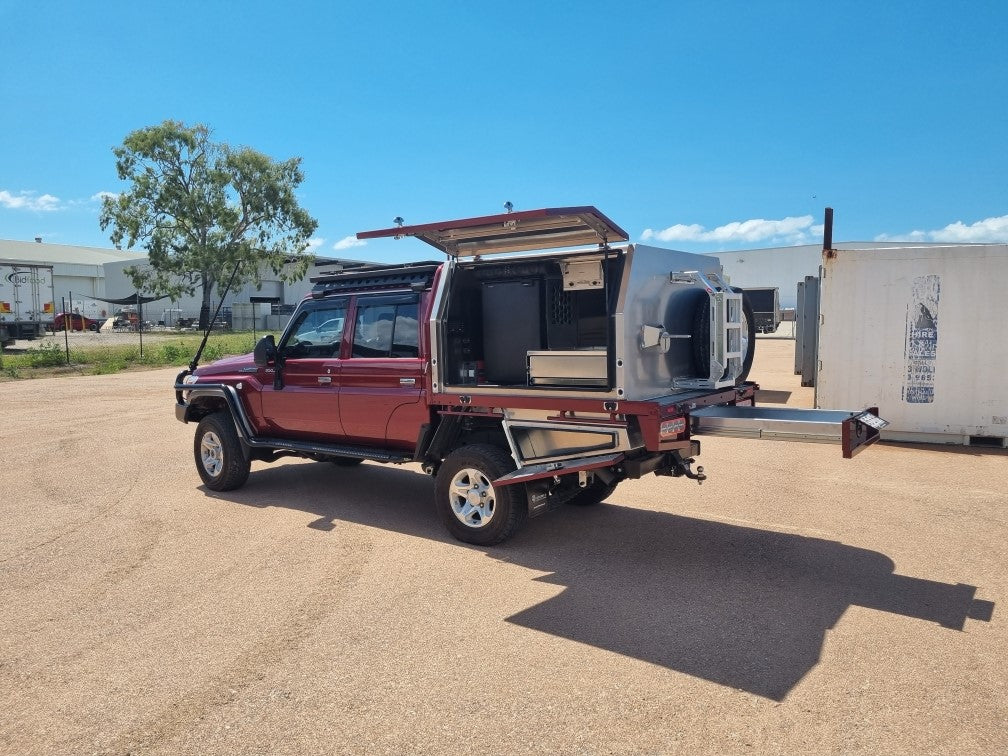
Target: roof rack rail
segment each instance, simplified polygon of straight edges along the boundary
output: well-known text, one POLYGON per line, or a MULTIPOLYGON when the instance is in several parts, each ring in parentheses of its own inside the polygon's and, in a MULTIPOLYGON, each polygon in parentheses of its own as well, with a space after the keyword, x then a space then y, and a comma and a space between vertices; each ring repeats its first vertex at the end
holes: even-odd
POLYGON ((310 281, 315 284, 312 290, 312 298, 320 298, 333 293, 354 290, 382 288, 396 288, 411 287, 417 284, 430 285, 435 272, 442 263, 434 261, 421 262, 392 265, 376 265, 312 277, 310 281))

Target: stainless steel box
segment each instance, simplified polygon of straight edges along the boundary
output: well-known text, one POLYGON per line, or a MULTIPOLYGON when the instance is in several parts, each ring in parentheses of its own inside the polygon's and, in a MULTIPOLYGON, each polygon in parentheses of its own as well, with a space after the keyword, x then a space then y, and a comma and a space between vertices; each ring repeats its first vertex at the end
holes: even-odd
POLYGON ((527 351, 528 365, 529 385, 586 386, 606 386, 608 382, 607 367, 607 354, 604 348, 595 349, 554 351, 538 350, 527 351))

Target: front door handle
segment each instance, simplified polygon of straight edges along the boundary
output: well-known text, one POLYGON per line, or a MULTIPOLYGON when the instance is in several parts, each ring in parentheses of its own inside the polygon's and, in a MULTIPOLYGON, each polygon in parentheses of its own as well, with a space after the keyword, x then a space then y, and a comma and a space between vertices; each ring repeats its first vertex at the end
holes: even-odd
POLYGON ((331 376, 318 376, 318 383, 326 385, 331 384, 332 380, 331 376))

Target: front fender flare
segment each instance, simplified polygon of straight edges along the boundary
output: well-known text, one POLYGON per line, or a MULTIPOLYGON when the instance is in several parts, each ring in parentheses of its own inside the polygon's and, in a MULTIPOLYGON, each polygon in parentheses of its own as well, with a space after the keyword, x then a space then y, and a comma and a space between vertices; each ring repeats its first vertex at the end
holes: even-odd
POLYGON ((183 391, 188 393, 181 402, 177 402, 175 408, 176 418, 185 423, 196 422, 207 414, 207 404, 214 408, 225 408, 231 413, 240 442, 247 457, 251 455, 251 440, 255 438, 255 433, 247 414, 239 398, 236 388, 228 384, 178 384, 174 387, 180 399, 183 391))

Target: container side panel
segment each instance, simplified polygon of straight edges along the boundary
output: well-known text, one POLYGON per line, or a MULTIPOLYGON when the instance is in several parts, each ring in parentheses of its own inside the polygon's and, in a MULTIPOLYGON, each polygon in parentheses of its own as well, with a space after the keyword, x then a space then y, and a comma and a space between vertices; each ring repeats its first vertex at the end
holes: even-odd
POLYGON ((822 284, 817 407, 877 406, 891 425, 882 435, 891 439, 925 433, 929 438, 968 443, 970 438, 1008 438, 1008 349, 1002 309, 1008 277, 1008 245, 955 245, 839 251, 835 258, 825 260, 822 284))

